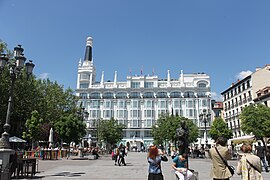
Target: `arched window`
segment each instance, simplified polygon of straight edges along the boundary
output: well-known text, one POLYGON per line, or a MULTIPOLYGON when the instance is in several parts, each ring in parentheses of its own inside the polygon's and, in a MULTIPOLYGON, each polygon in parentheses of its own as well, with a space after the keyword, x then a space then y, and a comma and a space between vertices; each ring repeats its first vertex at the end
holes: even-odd
POLYGON ((144 98, 154 98, 154 93, 152 92, 145 92, 143 95, 144 98))
POLYGON ((197 84, 198 87, 201 88, 206 88, 207 84, 209 83, 205 81, 199 81, 197 84))
POLYGON ((130 98, 140 98, 140 93, 138 92, 131 92, 130 94, 130 98))
POLYGON ((120 92, 116 94, 116 98, 121 99, 126 99, 127 97, 127 93, 125 92, 120 92))
POLYGON ((184 93, 184 97, 187 98, 191 98, 195 97, 194 92, 190 91, 188 91, 184 93))
POLYGON ((111 92, 107 92, 103 94, 103 98, 106 99, 112 99, 113 97, 113 93, 111 92))
POLYGON ((167 92, 158 92, 157 95, 158 98, 167 98, 168 96, 167 97, 167 92))
POLYGON ((180 98, 181 96, 181 92, 177 91, 173 92, 171 92, 170 95, 171 98, 180 98))
POLYGON ((100 99, 100 93, 96 92, 90 94, 90 99, 100 99))

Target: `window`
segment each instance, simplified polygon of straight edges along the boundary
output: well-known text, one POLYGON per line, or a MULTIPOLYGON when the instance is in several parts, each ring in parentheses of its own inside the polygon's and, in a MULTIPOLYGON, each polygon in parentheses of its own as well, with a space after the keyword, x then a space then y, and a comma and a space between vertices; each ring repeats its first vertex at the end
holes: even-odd
POLYGON ((144 84, 144 88, 153 88, 154 83, 152 82, 145 82, 144 84))
POLYGON ((87 99, 87 93, 80 93, 80 98, 85 99, 87 99))
POLYGON ((181 92, 171 92, 170 97, 173 98, 180 98, 181 96, 181 92))
POLYGON ((154 110, 144 110, 145 116, 146 118, 150 118, 154 117, 154 110))
POLYGON ((138 92, 131 92, 130 94, 130 98, 140 98, 140 93, 138 92))
POLYGON ((140 116, 140 110, 131 110, 131 117, 134 118, 139 118, 140 116))
POLYGON ((111 119, 109 118, 113 117, 113 110, 104 110, 103 113, 105 119, 111 119))
POLYGON ((124 99, 127 98, 127 93, 125 92, 120 92, 116 94, 116 98, 120 99, 124 99))
POLYGON ((89 80, 90 78, 90 74, 81 74, 80 76, 80 80, 89 80))
POLYGON ((167 98, 167 92, 158 92, 157 95, 158 98, 167 98))
POLYGON ((106 99, 112 99, 113 97, 113 93, 109 92, 107 92, 103 94, 103 98, 106 99))
POLYGON ((161 108, 167 108, 168 104, 167 101, 158 101, 158 107, 161 108))
POLYGON ((154 106, 154 102, 149 100, 147 100, 146 102, 145 100, 144 106, 147 108, 153 108, 154 106))
POLYGON ((173 101, 173 107, 176 108, 180 108, 181 106, 181 101, 177 100, 173 101))
POLYGON ((95 93, 91 93, 90 95, 90 99, 100 99, 100 93, 96 92, 95 93))
POLYGON ((188 91, 184 93, 184 97, 186 98, 195 97, 194 92, 188 91))
POLYGON ((194 106, 194 102, 192 100, 188 100, 190 101, 187 101, 187 107, 189 108, 193 108, 194 106))
POLYGON ((124 101, 120 100, 119 102, 118 100, 118 108, 126 108, 126 101, 124 101))
POLYGON ((143 94, 143 97, 146 98, 154 98, 154 93, 152 92, 147 92, 143 94))
POLYGON ((104 103, 104 107, 107 108, 112 108, 113 106, 113 102, 111 101, 105 101, 104 103))
POLYGON ((202 102, 202 106, 205 107, 207 106, 207 100, 203 99, 202 102))
POLYGON ((131 82, 131 88, 140 88, 140 82, 131 82))
POLYGON ((90 108, 100 108, 100 100, 90 100, 90 108))
POLYGON ((80 88, 85 89, 89 87, 89 84, 87 83, 82 83, 81 85, 80 83, 80 88))
POLYGON ((198 86, 200 88, 205 88, 206 86, 206 84, 204 83, 199 83, 198 86))
POLYGON ((133 108, 140 108, 140 101, 132 101, 131 106, 133 108))

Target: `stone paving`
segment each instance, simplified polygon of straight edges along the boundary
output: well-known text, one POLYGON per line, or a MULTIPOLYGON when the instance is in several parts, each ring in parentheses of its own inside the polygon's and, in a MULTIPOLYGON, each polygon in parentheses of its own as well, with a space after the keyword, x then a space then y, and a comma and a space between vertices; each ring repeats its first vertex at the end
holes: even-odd
MULTIPOLYGON (((96 160, 72 160, 68 159, 50 160, 38 160, 38 170, 39 171, 36 175, 35 179, 55 180, 64 179, 106 180, 146 180, 148 173, 148 164, 146 159, 147 153, 138 152, 129 152, 126 158, 127 166, 115 166, 112 160, 110 155, 103 155, 100 159, 96 160)), ((200 180, 210 180, 209 174, 211 166, 211 162, 210 159, 189 159, 189 164, 191 169, 198 171, 200 180)), ((172 159, 168 156, 169 162, 162 162, 162 169, 165 180, 174 180, 176 179, 171 167, 172 159)), ((265 180, 270 180, 270 174, 263 172, 263 176, 265 180)), ((241 180, 240 176, 234 175, 230 180, 241 180)), ((236 167, 237 161, 235 160, 233 161, 229 161, 229 164, 236 167)))

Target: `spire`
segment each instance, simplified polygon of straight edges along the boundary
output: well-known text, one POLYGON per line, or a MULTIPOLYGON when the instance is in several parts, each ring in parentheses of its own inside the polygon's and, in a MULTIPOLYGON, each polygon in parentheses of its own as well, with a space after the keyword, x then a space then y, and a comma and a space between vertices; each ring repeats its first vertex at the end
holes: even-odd
POLYGON ((86 44, 86 48, 84 61, 92 61, 92 49, 93 41, 92 37, 87 37, 86 44))
POLYGON ((82 62, 81 57, 78 64, 79 68, 82 64, 82 62))

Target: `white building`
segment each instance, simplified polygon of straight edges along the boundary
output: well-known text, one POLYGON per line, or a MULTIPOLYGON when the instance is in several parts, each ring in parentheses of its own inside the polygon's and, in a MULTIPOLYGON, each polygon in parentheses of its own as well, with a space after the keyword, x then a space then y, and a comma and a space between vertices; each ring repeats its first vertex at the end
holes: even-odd
POLYGON ((270 86, 270 65, 267 65, 263 68, 257 68, 255 72, 241 80, 234 83, 227 89, 221 93, 223 96, 223 106, 224 110, 223 115, 225 120, 228 124, 228 126, 233 132, 233 138, 241 137, 241 136, 245 135, 241 130, 241 121, 239 117, 243 108, 243 107, 247 106, 252 103, 256 102, 257 103, 263 103, 268 106, 267 101, 269 101, 269 92, 268 90, 270 86))
MULTIPOLYGON (((88 36, 86 43, 86 49, 84 61, 80 61, 78 67, 78 72, 76 94, 80 98, 79 103, 82 103, 83 107, 89 112, 89 116, 86 120, 88 134, 94 144, 96 140, 96 134, 95 130, 97 124, 100 119, 109 119, 113 117, 120 123, 125 124, 127 128, 124 131, 124 137, 122 141, 129 146, 136 145, 139 149, 142 143, 146 146, 154 141, 151 135, 151 128, 155 123, 161 113, 172 113, 189 118, 204 132, 204 124, 199 121, 199 114, 205 109, 211 113, 210 90, 210 78, 207 74, 203 73, 184 74, 182 70, 176 79, 170 78, 170 71, 168 70, 166 79, 159 79, 157 75, 147 76, 143 75, 127 76, 126 81, 120 83, 117 79, 117 71, 115 71, 114 78, 112 82, 104 80, 104 72, 102 72, 100 81, 96 81, 96 71, 92 57, 92 38, 88 36)), ((206 127, 209 128, 209 122, 206 127)))

